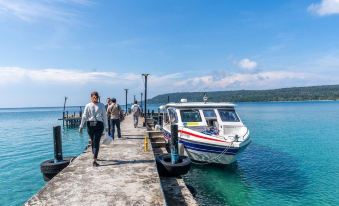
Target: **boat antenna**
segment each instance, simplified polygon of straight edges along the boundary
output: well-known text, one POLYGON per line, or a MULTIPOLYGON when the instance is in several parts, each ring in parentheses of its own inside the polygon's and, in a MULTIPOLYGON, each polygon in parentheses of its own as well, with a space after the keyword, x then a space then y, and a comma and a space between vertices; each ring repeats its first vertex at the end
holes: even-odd
POLYGON ((205 92, 203 98, 204 103, 206 103, 208 99, 207 94, 205 92))

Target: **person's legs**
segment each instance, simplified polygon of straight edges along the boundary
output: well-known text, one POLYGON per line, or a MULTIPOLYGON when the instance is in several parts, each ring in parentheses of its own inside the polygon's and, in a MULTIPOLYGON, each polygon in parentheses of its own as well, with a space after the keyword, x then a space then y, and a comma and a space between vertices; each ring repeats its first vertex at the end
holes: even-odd
POLYGON ((104 130, 103 124, 102 122, 98 122, 98 126, 97 124, 93 137, 93 144, 92 142, 93 148, 93 166, 98 166, 98 164, 96 163, 99 151, 100 145, 100 141, 102 134, 104 130))
POLYGON ((100 143, 100 138, 101 140, 102 131, 101 133, 98 129, 97 131, 94 135, 93 142, 93 148, 94 160, 96 160, 98 155, 100 143))
POLYGON ((94 139, 94 135, 92 135, 91 137, 90 135, 91 144, 92 154, 94 154, 94 149, 93 145, 95 145, 93 143, 94 139))
POLYGON ((114 119, 110 119, 111 129, 111 135, 114 140, 115 129, 115 126, 114 119))
POLYGON ((133 115, 133 121, 135 129, 137 124, 136 123, 136 115, 133 115))
POLYGON ((108 135, 111 136, 111 125, 110 116, 107 117, 108 121, 108 135))
POLYGON ((120 120, 118 119, 114 120, 116 121, 117 130, 118 134, 118 138, 119 138, 123 137, 121 135, 120 120))
POLYGON ((92 152, 94 155, 93 146, 93 142, 94 132, 94 128, 90 126, 89 122, 87 122, 87 131, 91 141, 91 146, 92 152))

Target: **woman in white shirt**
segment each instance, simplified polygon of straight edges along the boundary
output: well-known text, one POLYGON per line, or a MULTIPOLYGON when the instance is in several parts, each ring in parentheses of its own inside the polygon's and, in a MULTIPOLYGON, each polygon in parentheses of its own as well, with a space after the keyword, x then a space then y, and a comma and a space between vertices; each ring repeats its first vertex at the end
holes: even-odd
POLYGON ((99 102, 99 96, 98 92, 95 91, 91 93, 91 102, 86 105, 82 118, 79 130, 80 134, 81 133, 85 123, 86 121, 87 127, 87 131, 90 137, 94 162, 93 160, 93 166, 98 166, 97 159, 98 154, 100 145, 100 141, 102 134, 104 132, 104 128, 108 132, 107 116, 106 112, 105 105, 99 102))

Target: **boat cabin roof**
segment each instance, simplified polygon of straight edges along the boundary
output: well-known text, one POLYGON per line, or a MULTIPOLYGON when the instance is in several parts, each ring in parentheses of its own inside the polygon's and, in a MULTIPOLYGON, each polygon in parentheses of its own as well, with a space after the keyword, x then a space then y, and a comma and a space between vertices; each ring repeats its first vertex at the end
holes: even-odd
POLYGON ((164 104, 164 108, 174 107, 175 108, 216 108, 235 107, 235 104, 227 102, 205 102, 207 103, 201 102, 185 102, 181 103, 169 103, 165 105, 164 104))

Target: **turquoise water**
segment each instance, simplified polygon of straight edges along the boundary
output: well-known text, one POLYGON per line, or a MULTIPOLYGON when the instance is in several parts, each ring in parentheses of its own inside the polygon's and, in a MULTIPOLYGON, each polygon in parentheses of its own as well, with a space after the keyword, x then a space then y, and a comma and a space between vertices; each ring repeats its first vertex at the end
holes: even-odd
MULTIPOLYGON (((39 190, 45 184, 41 175, 39 165, 42 161, 49 159, 53 159, 53 144, 52 127, 63 123, 57 120, 62 116, 62 108, 24 108, 22 109, 0 109, 0 199, 0 205, 21 205, 39 190)), ((63 152, 64 156, 73 155, 77 155, 81 153, 85 147, 88 141, 87 135, 79 135, 77 128, 63 130, 63 152)), ((69 110, 78 112, 79 108, 69 108, 69 110)))
MULTIPOLYGON (((184 177, 185 182, 193 186, 197 192, 196 198, 201 205, 339 205, 339 123, 339 102, 300 102, 298 103, 242 103, 238 105, 238 113, 251 132, 252 143, 244 152, 237 163, 230 166, 219 166, 215 165, 201 166, 194 166, 188 175, 184 177)), ((42 161, 53 157, 52 126, 62 123, 57 120, 61 115, 62 108, 29 108, 24 109, 0 109, 0 205, 21 205, 44 185, 39 169, 39 165, 42 161)), ((75 128, 63 130, 63 148, 64 156, 81 154, 87 142, 87 134, 80 135, 75 128)), ((150 105, 149 109, 156 109, 155 105, 150 105)), ((77 112, 79 108, 70 108, 77 112)))
POLYGON ((339 102, 311 102, 289 103, 239 103, 238 112, 251 132, 252 143, 244 152, 236 163, 230 166, 218 166, 214 165, 204 166, 195 166, 185 178, 185 181, 196 189, 198 202, 202 205, 339 205, 339 102))

